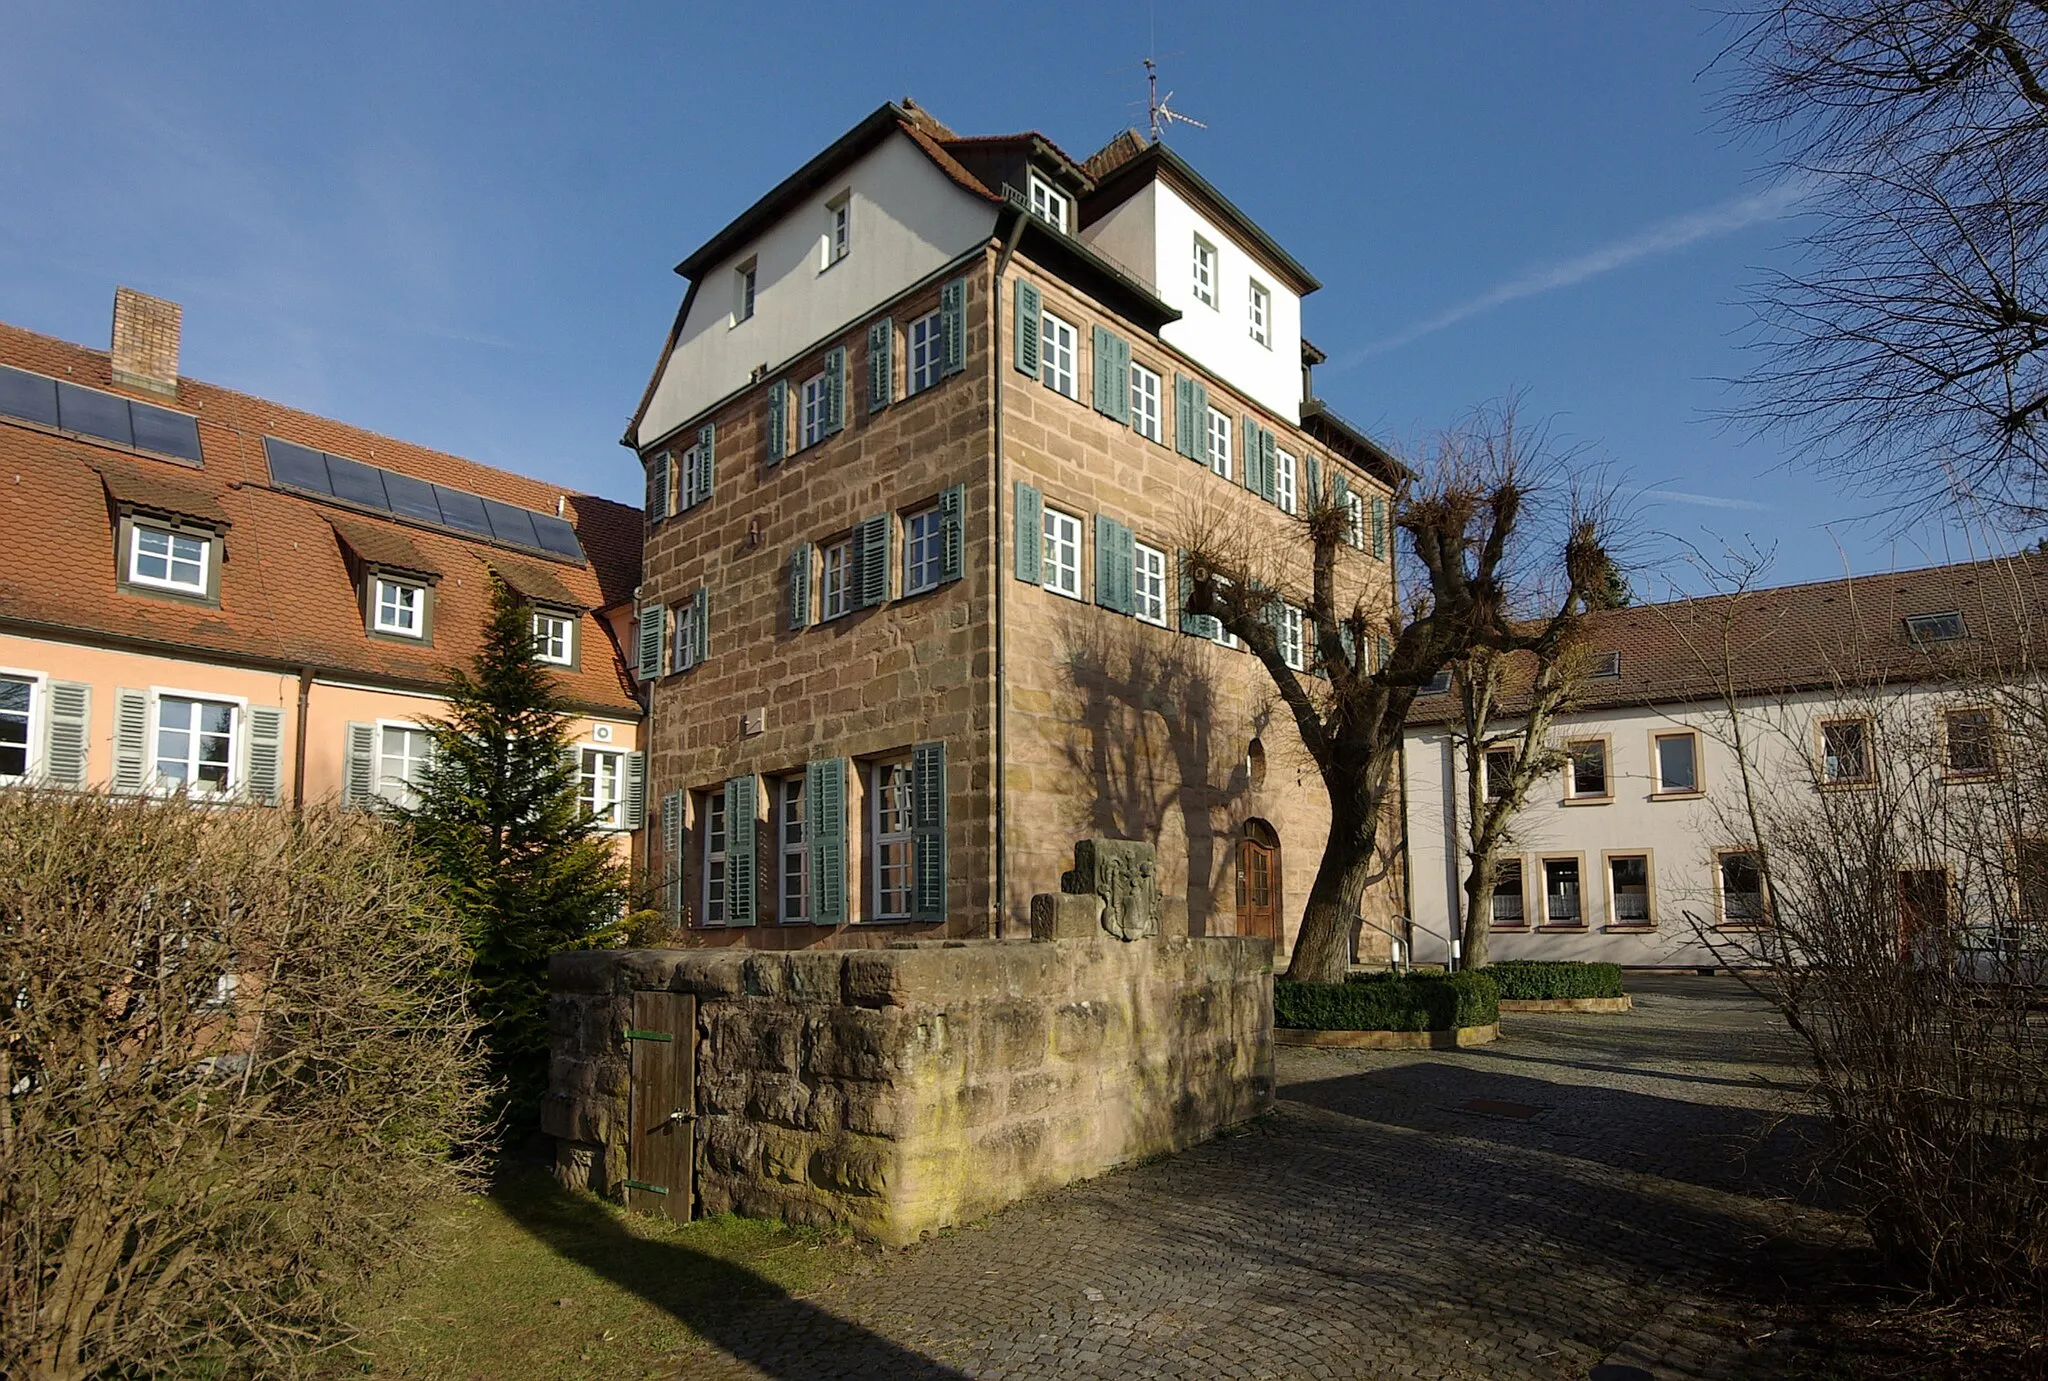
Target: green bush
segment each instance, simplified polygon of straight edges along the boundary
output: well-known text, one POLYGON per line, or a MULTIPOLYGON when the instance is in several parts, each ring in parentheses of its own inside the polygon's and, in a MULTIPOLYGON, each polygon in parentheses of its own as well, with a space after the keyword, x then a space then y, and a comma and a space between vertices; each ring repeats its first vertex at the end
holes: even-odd
POLYGON ((1513 960, 1489 964, 1479 971, 1492 979, 1502 1000, 1535 1000, 1620 997, 1625 995, 1621 968, 1616 964, 1566 961, 1513 960))
POLYGON ((1303 983, 1277 978, 1275 982, 1275 1022, 1282 1028, 1330 1030, 1433 1031, 1492 1024, 1498 1019, 1497 992, 1493 981, 1477 971, 1448 975, 1360 975, 1340 984, 1303 983))

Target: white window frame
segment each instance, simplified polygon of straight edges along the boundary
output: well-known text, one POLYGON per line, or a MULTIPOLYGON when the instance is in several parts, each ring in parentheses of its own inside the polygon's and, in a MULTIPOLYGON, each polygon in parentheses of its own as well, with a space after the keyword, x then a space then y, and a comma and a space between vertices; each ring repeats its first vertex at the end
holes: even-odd
POLYGON ((617 831, 624 828, 625 770, 625 751, 608 745, 588 743, 575 745, 578 752, 577 790, 579 806, 604 829, 617 831), (607 784, 604 759, 610 759, 609 796, 603 794, 607 784))
POLYGON ((1130 413, 1133 430, 1150 441, 1163 442, 1162 417, 1162 395, 1163 381, 1159 374, 1134 361, 1130 373, 1130 413))
POLYGON ((131 584, 189 594, 205 595, 208 589, 214 539, 187 531, 133 520, 130 525, 128 580, 131 584), (145 534, 165 537, 165 550, 159 559, 153 552, 150 558, 163 560, 166 569, 163 576, 146 575, 139 567, 143 558, 142 539, 145 534), (191 582, 176 579, 173 574, 177 565, 191 560, 176 556, 176 544, 181 540, 198 544, 198 578, 191 582))
POLYGON ((703 661, 703 649, 697 647, 695 622, 691 615, 692 606, 689 602, 671 606, 669 613, 671 636, 670 674, 688 671, 703 661))
POLYGON ((1168 622, 1167 567, 1165 552, 1142 543, 1134 543, 1133 578, 1134 614, 1140 621, 1166 628, 1168 622))
POLYGON ((1071 198, 1052 184, 1043 174, 1034 169, 1029 174, 1029 196, 1031 211, 1037 216, 1063 233, 1070 232, 1071 198))
POLYGON ((799 773, 777 779, 775 787, 775 812, 778 919, 783 924, 810 924, 809 844, 804 816, 806 777, 799 773))
POLYGON ((871 891, 875 921, 896 922, 911 920, 915 905, 915 856, 913 829, 915 784, 909 758, 891 758, 870 764, 867 817, 871 891), (884 799, 893 789, 898 805, 894 813, 897 829, 884 832, 884 799), (892 850, 899 851, 901 887, 893 889, 887 885, 887 877, 899 869, 888 861, 892 850), (891 910, 886 901, 892 889, 903 898, 900 910, 891 910))
POLYGON ((850 538, 823 547, 821 554, 820 600, 820 622, 832 621, 852 612, 853 602, 852 542, 850 538))
POLYGON ((943 554, 943 525, 938 505, 933 505, 906 514, 903 519, 903 587, 900 595, 904 597, 935 589, 939 586, 943 554))
POLYGON ((1249 333, 1252 340, 1264 347, 1271 349, 1272 296, 1270 291, 1255 280, 1249 280, 1249 333))
POLYGON ((825 440, 827 423, 827 390, 825 373, 821 371, 803 382, 799 391, 799 451, 825 440))
POLYGON ((751 259, 736 268, 734 313, 731 325, 736 326, 752 319, 756 311, 758 287, 758 259, 751 259))
MULTIPOLYGON (((427 726, 411 721, 378 719, 374 724, 375 739, 372 794, 397 805, 410 806, 417 800, 417 786, 410 772, 395 777, 385 771, 385 764, 392 756, 385 751, 387 731, 428 734, 427 726)), ((428 737, 426 753, 416 759, 410 751, 410 740, 402 759, 410 768, 414 764, 423 767, 432 760, 432 740, 428 737)))
POLYGON ((1069 399, 1077 399, 1078 334, 1074 326, 1050 312, 1042 312, 1040 351, 1040 378, 1047 387, 1069 399))
POLYGON ((418 583, 379 575, 374 577, 371 602, 373 630, 379 633, 413 639, 425 638, 426 587, 418 583), (397 612, 410 612, 413 626, 407 627, 394 622, 387 622, 386 591, 397 593, 409 592, 412 596, 409 606, 402 600, 393 601, 392 609, 397 612))
POLYGON ((1081 584, 1081 519, 1048 505, 1042 508, 1041 584, 1050 592, 1078 600, 1083 598, 1081 584), (1062 559, 1071 555, 1071 561, 1062 559))
POLYGON ((578 621, 575 616, 548 610, 536 609, 531 617, 536 660, 551 665, 571 666, 575 660, 575 634, 578 621), (562 650, 558 656, 554 651, 557 629, 562 650))
POLYGON ((1217 271, 1218 259, 1216 247, 1197 232, 1193 237, 1192 266, 1192 292, 1196 301, 1213 308, 1217 307, 1217 271))
POLYGON ((1298 513, 1298 491, 1297 484, 1298 466, 1297 459, 1293 454, 1276 448, 1274 476, 1274 502, 1282 512, 1292 515, 1298 513))
POLYGON ((1281 608, 1280 633, 1280 649, 1284 664, 1294 671, 1304 671, 1306 664, 1306 647, 1304 635, 1305 624, 1303 611, 1296 606, 1283 604, 1281 608))
POLYGON ((730 899, 730 877, 728 865, 731 822, 725 816, 725 794, 721 787, 699 792, 701 852, 702 867, 699 888, 702 911, 699 921, 701 925, 722 927, 728 923, 730 899))
MULTIPOLYGON (((228 797, 240 790, 245 779, 243 759, 246 748, 246 727, 248 720, 248 699, 244 697, 172 687, 151 687, 149 691, 148 738, 146 744, 146 779, 152 792, 167 795, 175 794, 183 786, 190 790, 190 783, 167 783, 159 775, 163 701, 174 700, 227 705, 231 708, 226 782, 219 790, 191 791, 190 794, 212 797, 228 797)), ((197 758, 189 755, 186 763, 195 764, 197 758)), ((176 732, 199 733, 195 729, 176 732)))
POLYGON ((908 371, 907 394, 916 394, 940 382, 943 365, 943 341, 940 312, 934 311, 911 323, 906 333, 906 348, 908 352, 908 371))
POLYGON ((24 771, 19 776, 0 772, 0 783, 16 783, 30 779, 43 769, 40 750, 44 735, 43 719, 46 712, 48 677, 42 673, 0 666, 0 676, 10 680, 25 681, 29 684, 29 703, 25 718, 24 771))
POLYGON ((826 228, 823 240, 823 256, 822 269, 829 269, 849 256, 851 247, 851 190, 841 193, 826 203, 826 228))
POLYGON ((675 458, 676 472, 681 478, 681 501, 677 511, 685 510, 709 499, 710 492, 698 490, 701 468, 698 463, 702 448, 693 444, 675 458))
POLYGON ((1364 497, 1355 491, 1347 491, 1345 497, 1346 516, 1345 521, 1345 542, 1356 549, 1363 550, 1365 545, 1364 497))
MULTIPOLYGON (((1225 649, 1235 650, 1241 648, 1241 643, 1236 635, 1227 631, 1220 617, 1211 614, 1208 619, 1215 630, 1209 640, 1225 649)), ((1217 577, 1213 583, 1221 589, 1230 589, 1232 582, 1217 577)))
POLYGON ((1217 475, 1227 480, 1231 479, 1233 466, 1233 426, 1229 417, 1213 407, 1208 407, 1205 419, 1206 451, 1210 468, 1217 475))

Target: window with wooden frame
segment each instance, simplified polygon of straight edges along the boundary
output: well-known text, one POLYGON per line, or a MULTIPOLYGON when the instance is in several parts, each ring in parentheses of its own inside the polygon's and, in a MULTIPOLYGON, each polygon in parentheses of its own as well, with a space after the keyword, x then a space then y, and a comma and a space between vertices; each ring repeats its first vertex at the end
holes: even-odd
POLYGON ((1272 307, 1270 290, 1252 280, 1249 284, 1248 315, 1250 339, 1262 346, 1271 347, 1271 329, 1272 307))
POLYGON ((1217 252, 1215 246, 1198 234, 1193 237, 1192 287, 1194 299, 1213 308, 1217 305, 1217 252))
POLYGON ((1029 175, 1029 197, 1032 213, 1062 232, 1070 230, 1071 199, 1034 169, 1029 175))
POLYGON ((827 226, 823 247, 823 268, 829 268, 848 256, 851 245, 851 204, 850 191, 841 193, 826 204, 827 226))
POLYGON ((1964 707, 1943 711, 1946 776, 1952 779, 1982 778, 1998 771, 1997 726, 1995 713, 1987 707, 1964 707))
POLYGON ((701 842, 701 866, 700 889, 702 908, 700 924, 722 926, 728 919, 728 828, 725 793, 721 788, 698 793, 698 814, 701 842))
POLYGON ((750 319, 755 315, 758 263, 757 259, 751 258, 735 269, 735 298, 732 325, 736 326, 750 319))
POLYGON ((1834 786, 1865 784, 1872 780, 1871 724, 1867 718, 1821 720, 1818 727, 1821 780, 1823 785, 1834 786))
POLYGON ((778 920, 786 924, 803 924, 809 922, 809 880, 810 860, 806 827, 806 777, 800 773, 781 778, 776 786, 776 821, 775 834, 778 872, 778 920))
POLYGON ((209 592, 209 571, 212 560, 212 538, 208 535, 187 530, 175 530, 138 522, 130 526, 130 549, 126 580, 128 584, 202 596, 209 592))
POLYGON ((1493 747, 1486 750, 1482 762, 1483 789, 1486 800, 1490 802, 1503 799, 1508 793, 1517 753, 1513 747, 1493 747))
POLYGON ((1069 399, 1077 399, 1078 337, 1073 325, 1047 312, 1043 314, 1040 350, 1041 380, 1047 387, 1069 399))
POLYGON ((940 312, 934 311, 912 322, 907 333, 909 358, 907 392, 915 394, 936 385, 940 381, 943 364, 943 339, 940 312))
POLYGON ((1715 874, 1717 909, 1720 924, 1733 927, 1755 926, 1768 924, 1768 903, 1760 858, 1754 849, 1731 848, 1717 851, 1715 874))
POLYGON ((1163 627, 1167 624, 1167 559, 1164 552, 1142 543, 1133 543, 1133 590, 1134 614, 1141 621, 1163 627))
POLYGON ((913 771, 908 757, 877 762, 870 765, 869 836, 871 863, 870 891, 873 899, 872 919, 879 921, 910 920, 914 905, 913 771))
POLYGON ((1610 852, 1604 856, 1607 884, 1608 925, 1620 929, 1652 927, 1655 921, 1652 897, 1652 875, 1651 857, 1647 852, 1635 853, 1610 852))
POLYGON ((579 753, 578 798, 581 812, 604 829, 617 829, 624 824, 624 751, 584 747, 579 753))
POLYGON ((1163 442, 1162 419, 1162 380, 1159 374, 1135 362, 1130 367, 1130 416, 1132 429, 1147 439, 1156 442, 1163 442))
POLYGON ((1612 780, 1609 739, 1603 737, 1568 740, 1564 746, 1567 760, 1564 768, 1567 802, 1596 802, 1612 800, 1612 780))
POLYGON ((39 680, 23 676, 0 675, 0 780, 19 781, 30 775, 33 710, 39 680))
POLYGON ((1229 417, 1215 408, 1207 408, 1206 415, 1207 455, 1210 467, 1215 474, 1227 480, 1232 477, 1233 461, 1232 445, 1233 427, 1229 417))
POLYGON ((1496 929, 1526 929, 1526 909, 1522 859, 1508 858, 1497 861, 1494 887, 1490 901, 1490 927, 1496 929))
POLYGON ((2048 927, 2048 837, 2022 836, 2012 839, 2013 881, 2013 899, 2020 921, 2038 927, 2048 927))
POLYGON ((1078 518, 1048 506, 1042 509, 1043 549, 1041 562, 1042 584, 1045 589, 1075 599, 1081 599, 1081 524, 1078 518))
POLYGON ((1689 730, 1656 731, 1651 734, 1652 759, 1657 775, 1654 797, 1696 796, 1702 792, 1700 768, 1700 741, 1697 732, 1689 730))
POLYGON ((828 433, 828 405, 827 374, 821 372, 802 382, 800 397, 799 449, 807 448, 822 441, 828 433))
POLYGON ((820 622, 830 621, 846 615, 852 608, 852 543, 850 538, 843 538, 822 546, 820 585, 820 622))
POLYGON ((1583 928, 1585 924, 1584 877, 1584 860, 1580 854, 1543 856, 1540 860, 1542 895, 1541 925, 1547 928, 1583 928))
POLYGON ((1282 512, 1292 515, 1298 511, 1297 458, 1285 450, 1276 449, 1274 471, 1274 502, 1282 512))

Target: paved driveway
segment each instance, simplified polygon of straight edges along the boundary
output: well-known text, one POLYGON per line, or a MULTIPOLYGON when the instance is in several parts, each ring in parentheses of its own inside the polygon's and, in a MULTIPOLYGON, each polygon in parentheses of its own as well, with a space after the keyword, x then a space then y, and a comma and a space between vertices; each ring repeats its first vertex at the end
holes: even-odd
POLYGON ((1279 1111, 1252 1129, 1166 1160, 1075 1185, 883 1261, 872 1274, 843 1278, 813 1297, 761 1306, 718 1330, 720 1349, 686 1358, 683 1375, 729 1377, 1260 1377, 1657 1378, 1739 1375, 1744 1286, 1780 1261, 1786 1244, 1811 1247, 1840 1226, 1803 1191, 1799 1152, 1812 1126, 1782 1113, 1790 1076, 1786 1049, 1767 1011, 1729 978, 1642 977, 1634 1013, 1612 1016, 1510 1016, 1499 1044, 1458 1052, 1281 1051, 1279 1111))

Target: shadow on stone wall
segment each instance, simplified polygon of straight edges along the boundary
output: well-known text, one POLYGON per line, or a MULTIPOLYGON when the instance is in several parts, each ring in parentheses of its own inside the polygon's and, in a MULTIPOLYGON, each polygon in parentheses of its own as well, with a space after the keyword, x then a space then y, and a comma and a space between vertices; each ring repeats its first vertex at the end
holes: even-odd
POLYGON ((1162 875, 1161 891, 1187 897, 1189 935, 1214 934, 1216 916, 1234 906, 1234 898, 1217 894, 1219 854, 1225 858, 1251 784, 1243 752, 1251 737, 1262 736, 1274 716, 1270 699, 1257 706, 1243 732, 1244 743, 1218 741, 1214 719, 1217 695, 1207 664, 1212 645, 1191 637, 1161 638, 1154 628, 1136 625, 1107 631, 1076 619, 1062 631, 1066 650, 1062 670, 1072 700, 1058 710, 1067 725, 1060 749, 1077 783, 1069 823, 1077 835, 1161 842, 1171 820, 1184 840, 1185 875, 1179 887, 1162 875))

